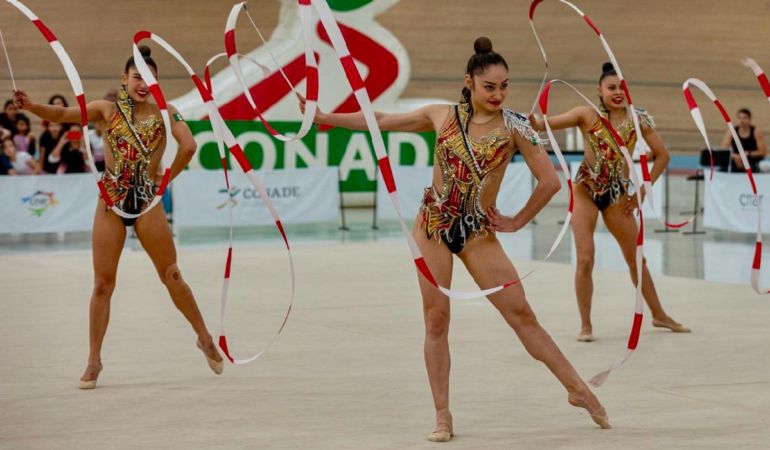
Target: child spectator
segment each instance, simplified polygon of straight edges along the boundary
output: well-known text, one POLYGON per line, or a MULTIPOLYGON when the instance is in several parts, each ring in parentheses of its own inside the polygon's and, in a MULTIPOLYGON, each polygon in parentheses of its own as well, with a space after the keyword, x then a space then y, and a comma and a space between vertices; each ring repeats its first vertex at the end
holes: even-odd
POLYGON ((16 125, 17 132, 13 137, 14 143, 18 152, 25 152, 33 156, 36 152, 36 139, 31 133, 30 122, 26 117, 20 116, 17 118, 16 125))
POLYGON ((7 138, 2 140, 2 150, 3 154, 10 164, 12 168, 12 173, 8 173, 11 175, 31 175, 35 173, 36 163, 30 154, 26 152, 18 152, 12 139, 7 138))

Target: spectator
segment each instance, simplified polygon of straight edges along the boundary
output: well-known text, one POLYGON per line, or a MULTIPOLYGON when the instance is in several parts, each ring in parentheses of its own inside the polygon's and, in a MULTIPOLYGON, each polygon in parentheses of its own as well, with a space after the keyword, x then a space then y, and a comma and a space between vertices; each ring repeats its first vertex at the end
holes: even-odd
POLYGON ((55 94, 49 98, 48 104, 51 105, 67 107, 69 106, 67 101, 65 97, 63 95, 59 94, 55 94))
POLYGON ((12 175, 30 175, 35 174, 36 164, 32 156, 26 152, 18 152, 12 139, 7 138, 2 140, 2 149, 3 155, 11 165, 13 173, 8 173, 12 175))
POLYGON ((89 129, 88 137, 95 165, 99 172, 103 172, 105 169, 105 163, 104 140, 103 131, 100 122, 95 122, 89 129))
MULTIPOLYGON (((746 108, 741 108, 736 115, 738 124, 734 127, 744 149, 752 172, 759 173, 759 162, 763 160, 767 154, 767 150, 764 140, 762 132, 751 123, 752 118, 750 110, 746 108)), ((732 151, 730 165, 728 170, 734 172, 745 172, 746 170, 738 152, 737 146, 731 134, 728 130, 722 142, 722 147, 731 147, 732 151)))
MULTIPOLYGON (((16 173, 9 159, 4 153, 5 152, 0 152, 0 175, 15 175, 16 173)), ((2 145, 5 146, 5 142, 11 139, 7 137, 2 139, 2 145)))
POLYGON ((58 168, 56 173, 82 173, 86 171, 85 158, 85 150, 83 142, 83 135, 81 125, 72 125, 69 131, 64 133, 52 151, 48 158, 49 162, 58 164, 58 168))
POLYGON ((36 152, 36 139, 31 133, 30 123, 26 116, 18 116, 16 123, 17 132, 12 138, 18 152, 25 152, 33 156, 36 152))
POLYGON ((4 107, 4 112, 0 114, 0 127, 10 131, 11 135, 16 134, 16 122, 18 118, 22 117, 26 118, 29 124, 28 118, 22 113, 19 113, 17 108, 13 101, 9 99, 5 102, 4 107))
POLYGON ((46 129, 41 136, 39 141, 38 164, 38 173, 42 172, 50 174, 56 174, 59 166, 59 158, 54 162, 50 161, 49 157, 56 146, 64 137, 63 127, 61 123, 49 122, 46 125, 46 129))

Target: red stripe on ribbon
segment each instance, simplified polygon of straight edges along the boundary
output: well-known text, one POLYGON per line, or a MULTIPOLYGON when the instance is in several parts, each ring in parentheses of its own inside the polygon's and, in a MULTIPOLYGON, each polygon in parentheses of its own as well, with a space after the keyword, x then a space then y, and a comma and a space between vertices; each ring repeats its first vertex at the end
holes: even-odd
POLYGON ((251 165, 240 146, 236 143, 235 145, 229 148, 230 152, 236 159, 243 171, 245 173, 253 169, 251 165))
POLYGON ((307 89, 306 96, 306 100, 311 101, 318 101, 319 85, 319 79, 318 68, 311 66, 307 66, 306 71, 307 80, 306 85, 307 89))
POLYGON ((79 94, 76 99, 80 108, 81 114, 81 124, 84 128, 88 123, 88 113, 84 94, 79 94))
POLYGON ((598 28, 587 15, 583 15, 583 18, 586 23, 593 29, 597 36, 600 36, 601 34, 600 30, 598 28))
MULTIPOLYGON (((225 271, 224 278, 229 280, 231 271, 232 251, 232 247, 229 247, 228 250, 226 261, 225 271)), ((229 193, 228 191, 228 195, 229 197, 229 193)))
POLYGON ((97 184, 99 189, 101 193, 101 196, 107 206, 111 208, 114 204, 107 191, 103 181, 100 180, 97 184))
POLYGON ((628 343, 627 347, 631 350, 635 350, 638 344, 642 324, 643 314, 635 313, 633 321, 632 330, 628 343))
POLYGON ((192 79, 198 89, 199 92, 205 102, 213 101, 213 99, 210 90, 210 86, 208 89, 196 74, 192 74, 192 79))
POLYGON ((363 80, 362 80, 354 61, 352 55, 348 55, 341 58, 340 61, 343 67, 349 82, 353 91, 357 91, 363 88, 364 86, 363 80))
MULTIPOLYGON (((539 100, 539 104, 542 114, 545 116, 547 114, 548 98, 551 85, 551 82, 548 82, 544 87, 539 100)), ((545 117, 544 120, 548 120, 545 117)))
POLYGON ((235 29, 232 29, 225 32, 225 47, 228 58, 229 58, 236 54, 235 35, 235 29))
POLYGON ((423 257, 420 257, 414 260, 415 264, 419 271, 426 279, 428 281, 434 286, 438 287, 438 284, 429 269, 423 257))
POLYGON ((714 102, 713 102, 718 109, 722 116, 726 123, 727 122, 731 122, 731 119, 729 115, 721 103, 718 99, 715 99, 714 102))
POLYGON ((298 1, 299 5, 304 6, 309 6, 311 4, 311 0, 300 0, 298 1))
POLYGON ((165 99, 161 90, 158 84, 154 84, 149 86, 149 88, 153 95, 157 103, 159 108, 163 110, 167 110, 167 105, 165 99))
POLYGON ((753 173, 750 167, 746 167, 746 172, 750 182, 753 194, 757 196, 758 193, 753 173))
POLYGON ((222 334, 219 338, 219 345, 220 349, 224 352, 226 356, 230 361, 231 363, 235 363, 233 358, 230 354, 227 345, 226 337, 222 334))
POLYGON ((529 12, 529 16, 530 20, 533 20, 535 11, 537 7, 543 0, 533 0, 533 1, 530 6, 529 12))
POLYGON ((133 39, 134 43, 138 44, 140 42, 145 39, 151 39, 152 33, 148 31, 144 30, 140 31, 135 34, 133 39))
MULTIPOLYGON (((639 218, 640 222, 640 225, 637 238, 637 246, 639 247, 643 246, 644 238, 644 234, 643 217, 641 205, 638 209, 639 218)), ((647 195, 652 195, 652 193, 651 193, 647 195)))
POLYGON ((755 269, 759 270, 761 266, 762 242, 758 241, 757 240, 755 247, 755 252, 753 261, 752 268, 755 269))
POLYGON ((41 20, 37 19, 38 20, 33 20, 33 24, 38 28, 48 42, 51 43, 58 40, 56 36, 53 33, 41 20))
POLYGON ((692 110, 698 108, 698 106, 689 88, 683 88, 683 93, 687 103, 689 109, 692 110))
POLYGON ((640 157, 640 163, 642 172, 642 176, 644 181, 651 181, 651 178, 648 165, 647 155, 645 154, 641 154, 640 157))
POLYGON ((768 77, 765 73, 761 73, 757 78, 763 90, 763 91, 767 97, 770 97, 770 81, 768 81, 768 77))
POLYGON ((386 186, 388 193, 392 193, 396 191, 396 187, 393 174, 391 164, 390 166, 389 158, 386 156, 379 160, 378 161, 378 165, 384 182, 386 186))
POLYGON ((170 178, 171 171, 167 168, 165 171, 162 181, 162 182, 157 195, 162 196, 164 193, 168 185, 170 178))
POLYGON ((209 92, 213 94, 213 90, 209 66, 204 67, 204 79, 209 92))
POLYGON ((569 173, 566 174, 567 178, 567 183, 569 187, 569 205, 568 210, 571 214, 573 212, 574 204, 573 187, 573 183, 570 177, 569 173))
POLYGON ((621 79, 620 82, 622 88, 627 98, 628 103, 632 105, 633 103, 628 89, 627 84, 625 79, 621 79))
POLYGON ((289 243, 283 226, 281 221, 276 219, 275 223, 284 241, 287 250, 289 250, 289 243))

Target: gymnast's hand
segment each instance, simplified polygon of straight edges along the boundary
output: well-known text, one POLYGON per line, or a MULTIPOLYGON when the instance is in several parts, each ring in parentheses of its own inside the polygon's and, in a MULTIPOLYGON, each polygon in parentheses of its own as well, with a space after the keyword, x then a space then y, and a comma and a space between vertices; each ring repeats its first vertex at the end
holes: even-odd
POLYGON ((489 226, 492 230, 502 232, 516 232, 524 226, 517 221, 516 217, 510 217, 502 215, 495 205, 491 205, 487 210, 486 214, 489 226))
MULTIPOLYGON (((321 110, 319 106, 317 106, 313 122, 318 125, 323 125, 323 117, 324 115, 321 110)), ((304 114, 305 112, 306 99, 301 95, 297 93, 297 96, 301 113, 304 114)))
MULTIPOLYGON (((627 201, 623 203, 622 208, 625 215, 630 216, 639 208, 638 200, 636 194, 629 196, 627 201)), ((641 193, 642 202, 644 202, 645 196, 645 190, 642 186, 641 193)))
POLYGON ((20 109, 27 109, 32 103, 27 94, 22 90, 18 90, 13 92, 13 99, 14 105, 20 109))

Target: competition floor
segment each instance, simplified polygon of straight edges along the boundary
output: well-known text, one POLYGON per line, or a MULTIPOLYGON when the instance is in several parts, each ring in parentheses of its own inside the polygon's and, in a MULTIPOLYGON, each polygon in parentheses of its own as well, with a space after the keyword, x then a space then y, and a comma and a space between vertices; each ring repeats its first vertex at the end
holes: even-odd
MULTIPOLYGON (((62 244, 53 237, 30 238, 6 237, 0 246, 0 282, 3 312, 0 321, 0 448, 102 448, 405 449, 438 448, 423 438, 433 427, 432 405, 422 358, 423 331, 419 293, 408 250, 392 223, 375 232, 368 227, 369 211, 350 215, 352 231, 341 234, 335 226, 289 228, 295 249, 298 287, 294 311, 283 334, 263 358, 245 367, 226 366, 223 376, 212 375, 194 344, 194 335, 166 295, 148 259, 136 241, 128 240, 121 262, 103 358, 104 368, 96 391, 79 391, 76 386, 87 356, 87 306, 91 285, 91 260, 87 240, 71 236, 62 244)), ((653 329, 647 316, 636 355, 596 391, 609 413, 613 430, 599 430, 585 413, 567 405, 565 392, 544 366, 529 357, 513 333, 484 299, 454 302, 450 340, 453 359, 451 397, 456 436, 450 448, 593 449, 721 448, 764 449, 770 447, 770 367, 768 356, 770 301, 753 293, 739 274, 750 260, 751 240, 710 232, 704 236, 650 233, 649 259, 656 276, 657 287, 670 314, 695 330, 686 336, 653 329)), ((582 345, 574 340, 579 326, 572 284, 570 241, 564 242, 557 256, 524 283, 537 316, 584 378, 588 378, 623 354, 632 317, 633 290, 627 276, 607 250, 600 250, 595 278, 594 323, 597 342, 582 345)), ((227 326, 232 349, 242 356, 263 346, 280 321, 288 291, 285 254, 272 233, 242 230, 236 252, 227 326)), ((212 332, 217 330, 224 232, 180 233, 179 262, 212 332)), ((555 234, 561 208, 547 208, 534 226, 504 238, 506 249, 522 272, 543 256, 555 234)), ((464 269, 457 263, 454 287, 471 289, 473 285, 464 269)), ((598 234, 599 249, 614 247, 598 234)))

